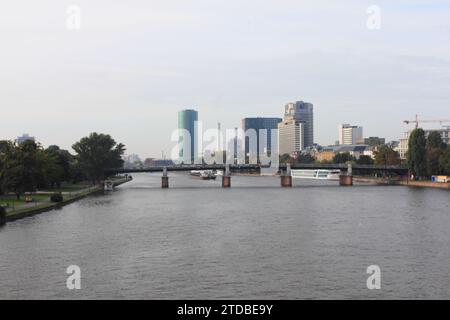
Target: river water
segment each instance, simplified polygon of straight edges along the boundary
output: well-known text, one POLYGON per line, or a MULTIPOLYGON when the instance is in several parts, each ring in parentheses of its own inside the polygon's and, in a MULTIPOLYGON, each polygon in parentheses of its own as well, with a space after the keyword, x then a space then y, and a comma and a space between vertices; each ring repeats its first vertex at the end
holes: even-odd
POLYGON ((0 229, 0 298, 67 299, 84 298, 167 299, 381 299, 450 299, 450 193, 446 190, 410 188, 399 186, 369 186, 339 187, 336 182, 295 181, 293 189, 280 188, 278 177, 232 177, 232 189, 222 189, 219 181, 202 181, 178 172, 170 175, 171 189, 160 190, 160 174, 136 174, 133 181, 117 188, 113 194, 92 196, 60 209, 9 223, 0 229), (75 264, 81 268, 81 290, 68 290, 66 286, 66 268, 75 264), (369 265, 378 265, 381 270, 381 290, 369 290, 366 285, 369 265))

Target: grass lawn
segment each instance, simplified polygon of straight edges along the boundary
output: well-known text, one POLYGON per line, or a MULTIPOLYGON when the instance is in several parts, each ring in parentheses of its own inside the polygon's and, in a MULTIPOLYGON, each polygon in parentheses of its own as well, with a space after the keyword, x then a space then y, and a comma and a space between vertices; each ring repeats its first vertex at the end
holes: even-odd
POLYGON ((65 184, 61 186, 61 188, 50 189, 40 190, 38 191, 45 192, 75 192, 84 189, 89 188, 91 185, 88 183, 78 183, 76 184, 65 184))
MULTIPOLYGON (((8 195, 6 196, 0 196, 0 204, 9 204, 9 206, 13 206, 21 205, 25 204, 25 196, 21 195, 20 200, 17 200, 15 195, 8 195)), ((50 196, 46 195, 33 195, 29 196, 35 201, 33 202, 50 202, 50 196)))

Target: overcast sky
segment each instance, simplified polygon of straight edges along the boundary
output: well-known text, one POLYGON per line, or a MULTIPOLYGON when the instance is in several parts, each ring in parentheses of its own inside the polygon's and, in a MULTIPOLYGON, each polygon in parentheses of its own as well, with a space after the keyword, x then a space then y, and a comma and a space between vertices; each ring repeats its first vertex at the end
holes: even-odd
POLYGON ((2 3, 0 13, 0 139, 12 139, 25 132, 35 136, 45 145, 56 144, 69 149, 76 140, 94 131, 111 134, 116 140, 126 144, 128 153, 136 153, 144 157, 159 157, 163 149, 169 154, 173 146, 170 137, 177 124, 177 111, 184 108, 196 108, 205 127, 215 127, 219 120, 224 128, 239 126, 241 118, 249 116, 282 116, 285 102, 302 100, 313 103, 315 110, 315 141, 321 144, 331 144, 338 139, 338 124, 347 123, 364 126, 364 136, 382 136, 390 140, 397 139, 409 128, 401 121, 414 118, 416 113, 427 118, 450 118, 450 1, 416 0, 379 1, 351 0, 347 1, 253 0, 130 0, 124 1, 76 0, 72 1, 54 0, 27 1, 15 0, 2 3), (81 8, 81 27, 78 31, 67 28, 67 7, 73 3, 81 8), (367 27, 369 5, 377 5, 381 10, 381 30, 372 30, 367 27))

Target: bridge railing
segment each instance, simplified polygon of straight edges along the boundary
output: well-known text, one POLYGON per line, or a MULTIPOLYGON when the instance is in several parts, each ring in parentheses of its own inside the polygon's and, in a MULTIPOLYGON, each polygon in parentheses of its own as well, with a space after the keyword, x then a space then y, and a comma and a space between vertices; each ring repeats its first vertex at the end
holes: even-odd
MULTIPOLYGON (((204 170, 225 170, 226 164, 199 165, 179 165, 155 167, 151 167, 139 169, 128 169, 122 168, 106 170, 107 173, 128 173, 151 172, 162 172, 166 169, 168 171, 181 171, 204 170)), ((371 165, 353 164, 351 169, 358 171, 376 171, 395 172, 404 174, 408 172, 407 166, 397 165, 371 165)), ((323 169, 348 171, 348 164, 321 164, 313 163, 311 164, 297 164, 291 165, 291 169, 323 169)), ((270 166, 264 166, 252 164, 235 164, 230 166, 230 171, 259 170, 270 166)), ((280 171, 288 169, 287 168, 286 164, 280 164, 278 168, 280 171)))

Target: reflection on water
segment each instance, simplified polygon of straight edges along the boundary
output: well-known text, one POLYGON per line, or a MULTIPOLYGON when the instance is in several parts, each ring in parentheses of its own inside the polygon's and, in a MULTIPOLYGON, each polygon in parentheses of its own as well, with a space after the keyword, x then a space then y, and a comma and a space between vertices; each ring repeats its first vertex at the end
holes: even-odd
POLYGON ((336 182, 296 181, 294 189, 279 188, 279 177, 232 177, 232 189, 221 189, 221 181, 202 181, 181 173, 170 175, 170 190, 160 190, 160 174, 142 174, 134 176, 134 181, 120 187, 113 194, 90 197, 61 209, 10 223, 0 229, 0 298, 129 298, 176 299, 243 298, 252 299, 345 298, 450 298, 450 287, 450 209, 448 190, 417 189, 390 186, 369 186, 339 187, 336 182), (371 291, 366 288, 366 268, 372 264, 380 265, 382 274, 382 289, 371 291), (66 289, 66 267, 78 264, 81 268, 81 290, 66 289))

